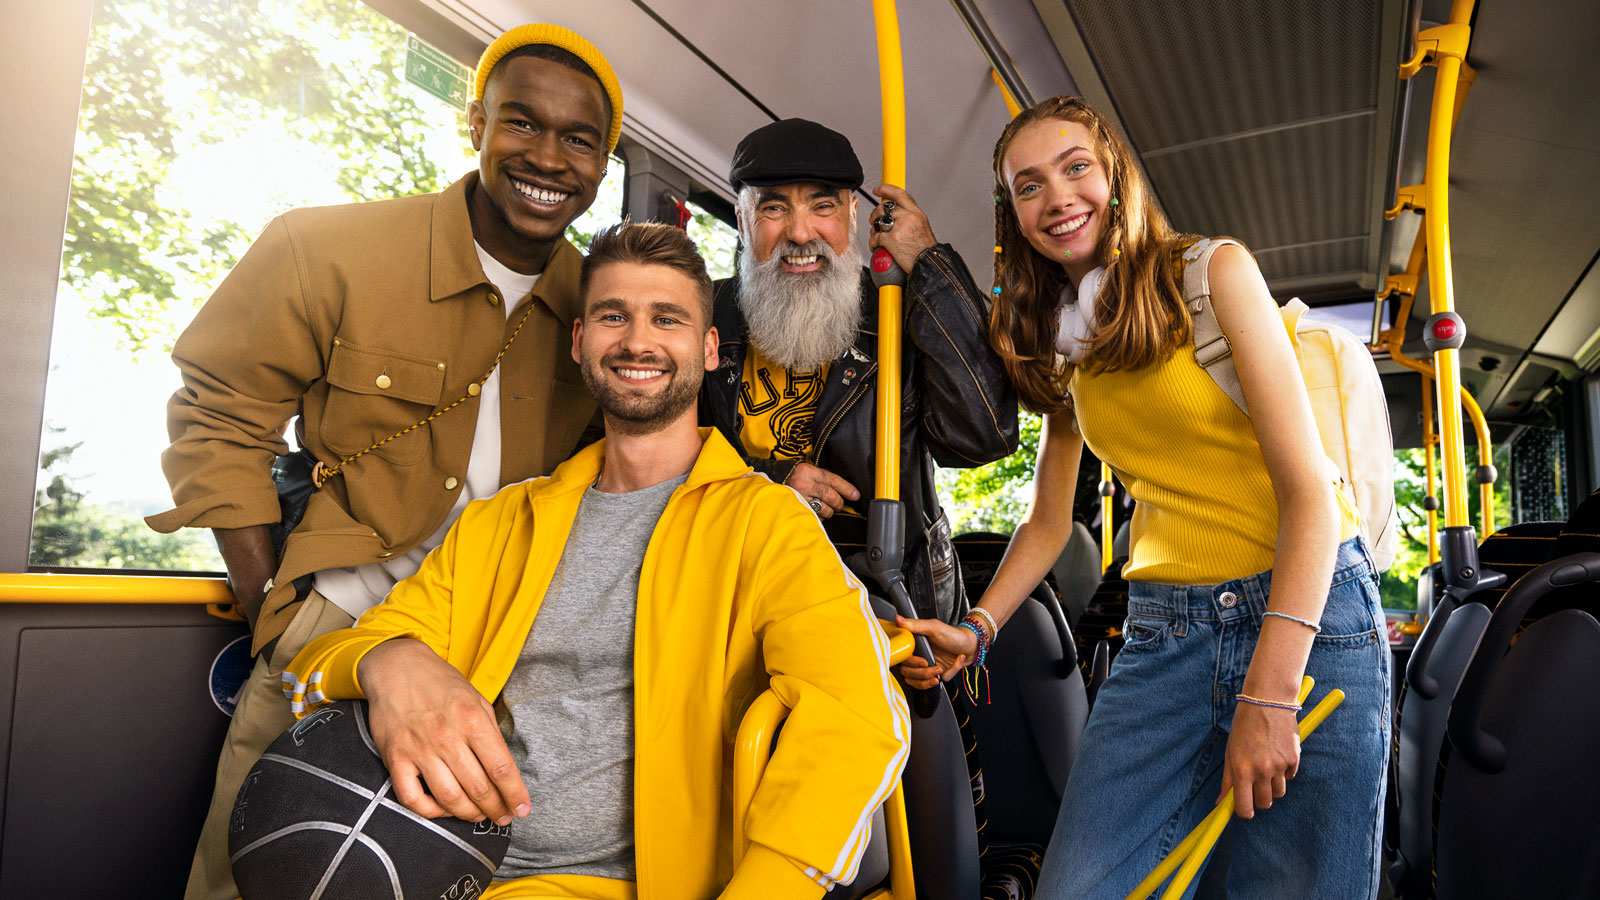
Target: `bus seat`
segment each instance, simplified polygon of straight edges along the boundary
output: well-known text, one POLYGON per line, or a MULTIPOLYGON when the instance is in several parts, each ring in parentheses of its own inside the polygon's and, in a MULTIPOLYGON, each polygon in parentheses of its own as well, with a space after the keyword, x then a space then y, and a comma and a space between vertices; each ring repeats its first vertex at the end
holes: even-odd
POLYGON ((1111 566, 1103 576, 1084 613, 1074 628, 1078 651, 1078 655, 1086 683, 1092 679, 1091 666, 1096 657, 1096 646, 1103 641, 1106 645, 1107 663, 1124 644, 1122 629, 1127 616, 1128 584, 1120 575, 1126 561, 1125 556, 1114 559, 1111 566))
POLYGON ((1064 614, 1047 585, 1041 583, 1007 623, 1002 639, 988 659, 985 690, 973 707, 975 731, 985 766, 989 844, 1049 844, 1067 777, 1088 715, 1088 703, 1076 656, 1076 649, 1064 614))
MULTIPOLYGON (((983 897, 1024 898, 1031 896, 1059 807, 1060 799, 1088 710, 1071 627, 1046 578, 1013 614, 987 663, 976 702, 963 704, 971 715, 975 757, 983 763, 980 777, 986 823, 981 838, 983 897)), ((967 533, 954 538, 968 597, 980 597, 991 581, 1010 538, 994 533, 967 533)), ((1079 526, 1085 546, 1094 546, 1079 526)), ((1089 565, 1098 570, 1098 562, 1091 557, 1089 565)))
POLYGON ((1075 521, 1069 541, 1051 570, 1060 605, 1065 613, 1068 624, 1074 627, 1087 607, 1101 580, 1100 549, 1085 524, 1075 521))
POLYGON ((1440 796, 1437 863, 1439 900, 1520 896, 1559 900, 1600 897, 1600 766, 1600 692, 1600 623, 1592 612, 1600 596, 1600 551, 1556 557, 1523 577, 1499 602, 1456 694, 1447 725, 1453 751, 1440 796), (1528 623, 1527 616, 1537 606, 1544 613, 1528 623))
POLYGON ((1120 524, 1114 534, 1112 542, 1112 555, 1114 559, 1127 560, 1130 555, 1131 537, 1131 516, 1120 524))
POLYGON ((1413 662, 1420 677, 1423 668, 1437 686, 1431 697, 1402 683, 1395 701, 1399 714, 1396 731, 1393 792, 1396 803, 1394 846, 1396 860, 1390 871, 1391 883, 1400 898, 1431 897, 1438 787, 1443 769, 1446 723, 1452 699, 1495 606, 1511 581, 1547 560, 1561 523, 1525 523, 1508 527, 1488 537, 1479 548, 1480 568, 1508 575, 1506 582, 1474 592, 1447 616, 1433 616, 1423 631, 1434 631, 1418 641, 1432 647, 1427 659, 1413 662))
POLYGON ((1109 640, 1103 638, 1095 643, 1087 674, 1086 695, 1087 702, 1092 709, 1099 688, 1108 680, 1111 651, 1109 640))

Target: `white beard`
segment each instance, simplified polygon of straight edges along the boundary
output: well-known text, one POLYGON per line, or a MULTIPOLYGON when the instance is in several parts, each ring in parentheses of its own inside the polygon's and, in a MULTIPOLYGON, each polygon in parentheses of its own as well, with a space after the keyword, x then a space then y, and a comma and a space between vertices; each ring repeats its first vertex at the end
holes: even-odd
POLYGON ((826 241, 818 239, 801 246, 783 239, 773 249, 765 263, 758 263, 748 243, 742 247, 739 265, 740 290, 739 304, 748 324, 751 342, 768 358, 783 368, 795 371, 810 371, 839 357, 853 343, 861 320, 860 281, 861 252, 852 241, 844 254, 837 254, 826 241), (782 270, 781 256, 804 255, 815 253, 825 263, 819 272, 795 273, 782 270))

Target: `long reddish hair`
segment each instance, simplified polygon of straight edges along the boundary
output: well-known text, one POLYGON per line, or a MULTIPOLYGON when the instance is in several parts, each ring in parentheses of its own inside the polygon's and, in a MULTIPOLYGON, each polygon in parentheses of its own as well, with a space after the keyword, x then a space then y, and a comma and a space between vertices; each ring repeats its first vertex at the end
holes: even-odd
POLYGON ((1022 129, 1034 123, 1052 119, 1079 123, 1087 128, 1117 204, 1107 207, 1107 222, 1094 253, 1099 264, 1107 266, 1097 305, 1097 330, 1082 364, 1096 373, 1139 368, 1158 362, 1190 340, 1190 319, 1172 268, 1172 257, 1180 241, 1155 201, 1128 146, 1100 115, 1079 98, 1059 96, 1047 99, 1017 115, 1004 129, 994 148, 996 262, 994 283, 998 289, 989 322, 989 340, 1003 361, 1025 409, 1037 413, 1061 413, 1071 408, 1066 389, 1074 366, 1056 353, 1055 332, 1061 294, 1068 282, 1061 264, 1038 253, 1022 235, 1002 166, 1009 144, 1022 129))

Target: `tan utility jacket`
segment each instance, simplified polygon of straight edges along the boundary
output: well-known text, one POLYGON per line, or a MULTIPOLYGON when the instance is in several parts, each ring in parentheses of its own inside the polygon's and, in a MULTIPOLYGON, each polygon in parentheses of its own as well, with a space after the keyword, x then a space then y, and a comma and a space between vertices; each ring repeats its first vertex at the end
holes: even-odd
MULTIPOLYGON (((145 520, 155 531, 172 532, 183 526, 233 528, 277 522, 281 516, 269 466, 287 447, 282 435, 293 416, 300 445, 331 465, 451 404, 484 376, 523 312, 520 305, 508 318, 476 255, 467 207, 475 171, 440 193, 379 202, 294 210, 274 220, 221 284, 176 343, 173 354, 184 383, 168 403, 168 430, 173 443, 161 456, 176 507, 145 520)), ((315 571, 380 562, 414 549, 444 522, 465 477, 479 407, 475 396, 431 422, 357 459, 310 497, 303 521, 289 537, 254 636, 256 651, 283 632, 295 610, 294 579, 315 571)), ((596 408, 569 353, 581 254, 563 239, 531 294, 532 314, 501 363, 502 484, 546 474, 571 455, 596 408)))

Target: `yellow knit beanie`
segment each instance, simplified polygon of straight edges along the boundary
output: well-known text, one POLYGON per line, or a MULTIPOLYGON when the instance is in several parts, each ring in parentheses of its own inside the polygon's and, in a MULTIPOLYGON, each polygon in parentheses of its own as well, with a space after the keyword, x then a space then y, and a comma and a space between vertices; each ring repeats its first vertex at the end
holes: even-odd
POLYGON ((540 23, 523 25, 505 32, 484 51, 476 71, 474 98, 481 102, 489 74, 497 63, 509 53, 523 46, 545 44, 567 50, 582 60, 594 71, 610 102, 612 115, 607 142, 607 152, 613 151, 620 137, 623 112, 623 96, 615 73, 604 55, 591 43, 573 31, 553 24, 540 23))

